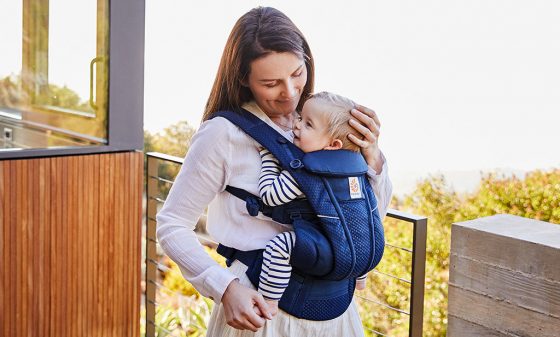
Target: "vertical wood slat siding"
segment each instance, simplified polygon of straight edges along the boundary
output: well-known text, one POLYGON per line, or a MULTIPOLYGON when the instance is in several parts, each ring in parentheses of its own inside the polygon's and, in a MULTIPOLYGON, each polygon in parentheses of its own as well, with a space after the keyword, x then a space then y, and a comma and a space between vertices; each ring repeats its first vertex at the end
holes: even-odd
POLYGON ((143 183, 143 155, 139 152, 0 161, 0 290, 0 336, 81 336, 104 337, 139 336, 142 189, 143 183))

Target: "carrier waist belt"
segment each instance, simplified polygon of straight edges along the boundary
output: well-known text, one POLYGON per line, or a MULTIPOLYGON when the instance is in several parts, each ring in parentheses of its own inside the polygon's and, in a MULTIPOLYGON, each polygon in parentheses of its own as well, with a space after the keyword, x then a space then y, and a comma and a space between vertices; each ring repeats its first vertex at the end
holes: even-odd
MULTIPOLYGON (((279 308, 292 315, 299 318, 317 321, 329 320, 340 316, 346 311, 352 300, 355 284, 355 279, 333 280, 324 280, 311 276, 302 274, 294 268, 288 285, 279 303, 279 308)), ((263 260, 263 250, 242 251, 219 244, 217 252, 226 258, 226 263, 229 267, 234 260, 238 260, 247 266, 246 274, 255 288, 258 288, 259 278, 263 260)))

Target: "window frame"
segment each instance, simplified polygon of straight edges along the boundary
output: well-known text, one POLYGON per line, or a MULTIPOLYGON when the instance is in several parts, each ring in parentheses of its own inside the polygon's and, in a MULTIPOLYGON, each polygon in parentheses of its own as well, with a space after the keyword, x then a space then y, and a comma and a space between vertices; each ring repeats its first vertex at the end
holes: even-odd
POLYGON ((42 148, 0 151, 0 160, 41 157, 117 152, 143 150, 143 106, 144 84, 144 52, 145 20, 145 0, 121 0, 115 1, 109 0, 109 43, 107 117, 107 145, 100 145, 54 148, 42 148))

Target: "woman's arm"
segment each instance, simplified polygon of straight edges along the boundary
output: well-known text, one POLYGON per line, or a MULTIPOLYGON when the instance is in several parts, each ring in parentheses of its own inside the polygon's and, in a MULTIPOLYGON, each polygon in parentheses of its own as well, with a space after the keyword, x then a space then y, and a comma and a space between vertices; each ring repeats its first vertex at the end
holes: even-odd
POLYGON ((192 139, 192 143, 164 205, 157 215, 157 232, 158 240, 162 248, 171 259, 177 263, 184 277, 204 296, 209 297, 219 302, 226 288, 235 276, 223 268, 208 255, 200 244, 194 231, 198 219, 212 199, 220 192, 224 190, 228 177, 228 170, 227 163, 230 152, 227 148, 228 144, 227 128, 218 121, 212 121, 204 124, 192 139))
POLYGON ((381 154, 381 160, 383 164, 380 172, 378 173, 370 167, 367 174, 375 195, 377 199, 378 209, 379 214, 382 220, 385 217, 392 197, 392 184, 389 177, 388 172, 388 166, 385 158, 383 154, 381 154))

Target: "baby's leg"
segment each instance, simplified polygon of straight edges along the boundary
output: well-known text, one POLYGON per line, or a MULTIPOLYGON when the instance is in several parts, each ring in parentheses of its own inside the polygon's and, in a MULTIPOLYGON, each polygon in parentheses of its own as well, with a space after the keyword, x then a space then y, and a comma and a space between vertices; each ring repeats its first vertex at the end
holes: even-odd
POLYGON ((259 280, 259 285, 258 290, 263 296, 269 305, 277 309, 277 305, 289 282, 292 268, 290 264, 291 253, 294 246, 296 237, 294 231, 284 232, 279 234, 268 243, 263 254, 263 265, 259 280))

